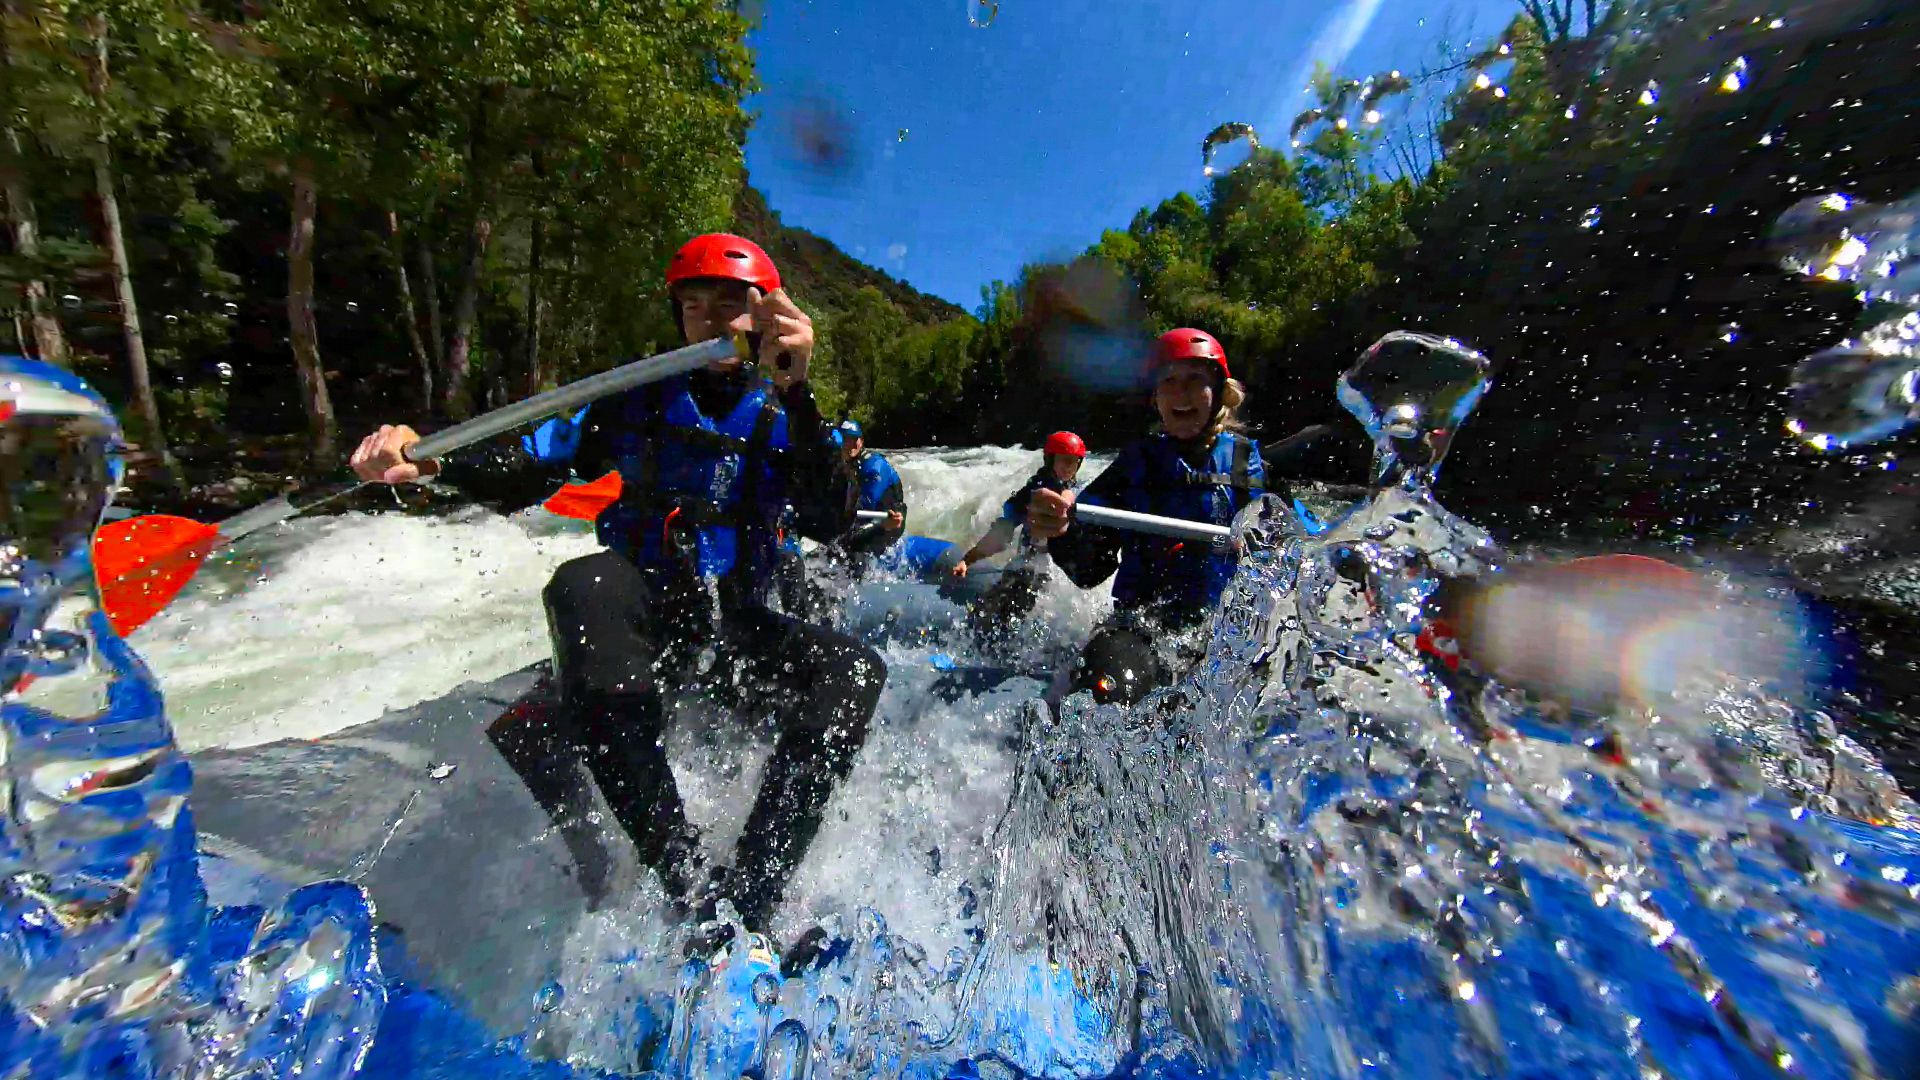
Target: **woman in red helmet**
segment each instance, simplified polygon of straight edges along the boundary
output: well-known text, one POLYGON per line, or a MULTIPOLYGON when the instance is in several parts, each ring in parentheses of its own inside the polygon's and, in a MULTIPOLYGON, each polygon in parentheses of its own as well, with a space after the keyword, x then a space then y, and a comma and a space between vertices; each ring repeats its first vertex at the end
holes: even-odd
POLYGON ((742 331, 757 339, 757 371, 736 359, 596 402, 573 416, 554 419, 518 443, 415 466, 401 455, 418 436, 408 427, 383 427, 362 442, 351 462, 362 479, 397 484, 432 474, 505 511, 534 505, 568 477, 620 472, 624 489, 595 522, 605 551, 563 563, 543 591, 562 705, 598 785, 640 854, 676 895, 701 889, 703 906, 730 897, 749 924, 762 927, 822 821, 827 800, 863 743, 886 671, 878 653, 848 637, 771 611, 766 601, 784 522, 822 543, 844 534, 853 522, 855 489, 806 383, 814 338, 811 322, 785 294, 773 262, 759 246, 731 234, 710 234, 694 238, 675 254, 666 272, 675 320, 689 344, 742 331), (667 695, 701 683, 695 662, 709 648, 721 657, 709 670, 739 676, 748 703, 775 714, 780 733, 732 866, 705 879, 689 863, 699 849, 662 747, 667 695))
MULTIPOLYGON (((1006 550, 1025 525, 1029 503, 1034 490, 1071 491, 1087 452, 1085 442, 1074 432, 1058 431, 1044 441, 1042 466, 1003 504, 1001 515, 983 536, 952 566, 950 573, 957 578, 965 578, 971 565, 1006 550)), ((1032 607, 1044 582, 1044 564, 1028 561, 1011 566, 991 590, 972 606, 970 621, 978 631, 989 632, 1006 621, 1024 616, 1032 607)), ((1045 542, 1028 534, 1021 545, 1023 554, 1044 551, 1045 542)))
MULTIPOLYGON (((1070 524, 1075 493, 1040 489, 1030 495, 1026 526, 1033 535, 1047 539, 1050 557, 1077 586, 1092 589, 1112 576, 1116 615, 1093 635, 1076 666, 1071 689, 1091 689, 1098 700, 1130 703, 1170 677, 1154 641, 1195 625, 1211 612, 1234 572, 1236 556, 1228 550, 1152 536, 1070 524)), ((1159 336, 1151 358, 1152 399, 1162 425, 1159 432, 1126 447, 1111 466, 1078 497, 1091 504, 1225 525, 1265 490, 1265 471, 1259 445, 1235 430, 1234 412, 1244 403, 1244 388, 1232 377, 1223 345, 1205 331, 1182 327, 1159 336)))

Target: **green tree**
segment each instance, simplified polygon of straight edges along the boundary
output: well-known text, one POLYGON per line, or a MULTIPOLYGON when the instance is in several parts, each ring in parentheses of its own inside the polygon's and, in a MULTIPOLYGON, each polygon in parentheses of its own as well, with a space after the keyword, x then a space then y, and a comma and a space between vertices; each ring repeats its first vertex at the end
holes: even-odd
MULTIPOLYGON (((33 259, 38 243, 32 195, 27 189, 28 158, 37 152, 52 166, 87 176, 100 223, 99 245, 105 255, 141 439, 170 476, 177 476, 158 406, 121 205, 116 156, 124 149, 149 153, 165 145, 179 125, 216 119, 241 127, 256 83, 246 62, 219 47, 192 0, 124 0, 108 6, 76 0, 7 0, 3 23, 6 90, 16 112, 7 120, 8 202, 13 209, 16 252, 33 259), (178 114, 172 129, 160 120, 178 114)), ((43 354, 57 358, 62 354, 40 304, 45 284, 28 281, 28 307, 43 354)))

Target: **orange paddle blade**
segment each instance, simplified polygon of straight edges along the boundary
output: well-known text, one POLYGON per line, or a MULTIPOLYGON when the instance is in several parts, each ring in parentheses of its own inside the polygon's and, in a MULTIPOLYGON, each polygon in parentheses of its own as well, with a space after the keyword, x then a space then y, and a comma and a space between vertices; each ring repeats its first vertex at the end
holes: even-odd
POLYGON ((588 521, 596 521, 601 512, 619 497, 624 486, 619 472, 610 472, 595 480, 587 483, 566 485, 544 502, 543 507, 556 515, 588 521))
POLYGON ((163 609, 187 584, 219 539, 218 527, 171 515, 148 515, 108 523, 96 531, 93 546, 93 563, 100 589, 104 611, 117 634, 128 635, 163 609))

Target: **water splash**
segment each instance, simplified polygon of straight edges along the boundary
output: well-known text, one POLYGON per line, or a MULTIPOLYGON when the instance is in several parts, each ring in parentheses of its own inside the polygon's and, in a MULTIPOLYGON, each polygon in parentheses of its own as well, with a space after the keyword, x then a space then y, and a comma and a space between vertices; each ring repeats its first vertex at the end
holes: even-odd
POLYGON ((1223 148, 1239 142, 1244 142, 1250 150, 1257 150, 1260 144, 1257 133, 1251 125, 1240 122, 1229 122, 1221 124, 1207 134, 1202 142, 1203 174, 1210 177, 1216 174, 1216 157, 1223 148))
POLYGON ((1806 276, 1853 285, 1867 306, 1865 327, 1833 347, 1804 359, 1794 371, 1788 430, 1819 451, 1843 449, 1884 439, 1912 425, 1920 412, 1920 272, 1913 256, 1920 243, 1920 194, 1886 206, 1862 203, 1839 192, 1805 199, 1779 217, 1772 234, 1785 268, 1806 276))
MULTIPOLYGON (((1613 700, 1568 704, 1435 659, 1419 642, 1448 583, 1500 581, 1520 570, 1486 533, 1438 505, 1429 484, 1487 384, 1487 360, 1452 339, 1401 334, 1382 340, 1341 381, 1341 398, 1375 438, 1377 491, 1310 534, 1291 505, 1265 499, 1235 524, 1246 557, 1214 621, 1181 646, 1195 655, 1187 678, 1127 711, 1078 698, 1021 708, 1019 764, 1006 814, 994 831, 992 889, 979 895, 976 944, 935 959, 872 910, 821 924, 819 955, 787 972, 773 944, 735 925, 732 948, 683 960, 685 935, 635 908, 597 914, 557 985, 542 992, 523 1033, 474 1053, 475 1076, 545 1056, 577 1067, 686 1077, 1247 1075, 1725 1075, 1892 1076, 1920 1047, 1911 1018, 1920 972, 1920 845, 1909 837, 1915 809, 1829 715, 1757 678, 1672 683, 1657 712, 1613 700)), ((147 1025, 219 1066, 201 1075, 337 1071, 355 1061, 382 998, 383 970, 367 942, 371 914, 357 890, 335 885, 300 891, 251 933, 244 963, 190 960, 201 1018, 183 1026, 147 1025)), ((198 940, 205 914, 171 923, 169 942, 198 940)), ((417 1064, 446 1072, 453 1053, 439 1046, 417 1064)), ((99 1024, 91 1046, 115 1045, 99 1024)))
POLYGON ((1427 485, 1432 482, 1457 430, 1490 386, 1490 361, 1456 339, 1399 331, 1388 334, 1370 347, 1357 364, 1340 378, 1336 392, 1341 404, 1364 426, 1374 443, 1374 481, 1377 486, 1396 484, 1406 474, 1427 485))
MULTIPOLYGON (((1478 528, 1438 505, 1429 486, 1455 431, 1487 388, 1486 359, 1450 339, 1391 334, 1342 379, 1342 399, 1376 438, 1376 494, 1310 534, 1290 504, 1268 497, 1235 523, 1246 556, 1186 678, 1126 711, 1076 695, 1055 710, 1029 703, 1009 808, 994 832, 995 869, 977 946, 936 965, 871 911, 824 934, 835 945, 801 975, 774 984, 776 964, 753 939, 725 979, 694 963, 658 1015, 671 1047, 724 1043, 724 1056, 660 1058, 669 1074, 729 1078, 748 1066, 813 1075, 1296 1075, 1322 1077, 1564 1074, 1607 1077, 1736 1075, 1893 1076, 1920 1046, 1908 988, 1920 977, 1920 856, 1914 806, 1832 718, 1758 669, 1697 662, 1653 696, 1571 693, 1563 682, 1527 691, 1422 649, 1433 603, 1451 583, 1500 582, 1527 569, 1478 528)), ((1768 616, 1730 581, 1703 578, 1687 604, 1740 611, 1751 630, 1768 616)))
POLYGON ((0 537, 0 675, 7 693, 0 705, 0 950, 0 1026, 9 1032, 0 1069, 32 1076, 220 1077, 295 1072, 321 1077, 349 1075, 369 1048, 385 1000, 365 894, 347 885, 313 886, 285 898, 242 954, 222 954, 214 945, 193 827, 187 802, 191 779, 149 670, 115 633, 100 609, 88 552, 92 533, 120 477, 119 427, 102 400, 82 381, 56 367, 0 357, 0 504, 7 533, 0 537))

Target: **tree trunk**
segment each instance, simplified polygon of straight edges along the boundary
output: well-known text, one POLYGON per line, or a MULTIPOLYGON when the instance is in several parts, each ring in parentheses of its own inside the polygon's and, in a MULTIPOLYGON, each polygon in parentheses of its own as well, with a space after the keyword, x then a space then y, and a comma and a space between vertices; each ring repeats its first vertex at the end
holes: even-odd
POLYGON ((420 394, 420 408, 423 416, 430 415, 434 405, 434 366, 420 329, 415 302, 406 267, 403 244, 399 232, 397 214, 390 210, 387 216, 389 230, 387 249, 396 277, 403 310, 403 322, 418 369, 420 394))
POLYGON ((426 309, 426 337, 436 368, 444 373, 445 357, 445 341, 440 311, 441 300, 437 282, 437 262, 432 245, 435 199, 430 195, 422 215, 422 225, 417 249, 426 309))
MULTIPOLYGON (((7 155, 0 163, 0 190, 3 194, 15 252, 24 259, 33 260, 40 250, 37 219, 24 169, 23 146, 18 131, 10 126, 5 131, 7 155)), ((45 282, 33 277, 26 282, 23 291, 31 333, 38 358, 48 362, 65 365, 69 352, 62 328, 49 302, 45 282)))
POLYGON ((528 326, 525 365, 525 382, 523 394, 530 396, 540 391, 544 378, 541 362, 541 327, 540 286, 546 229, 544 219, 536 214, 532 222, 526 298, 528 326))
POLYGON ((475 106, 475 117, 469 140, 468 167, 470 183, 470 222, 466 255, 453 312, 453 323, 448 341, 443 401, 448 417, 462 421, 470 414, 471 392, 468 381, 482 267, 492 228, 488 215, 487 163, 482 159, 488 149, 488 110, 487 92, 483 91, 475 106))
POLYGON ((176 488, 184 486, 184 478, 170 452, 153 389, 113 177, 110 136, 105 115, 108 72, 108 45, 105 20, 94 16, 88 22, 95 52, 90 59, 89 86, 97 108, 101 109, 100 128, 92 157, 95 183, 111 266, 135 404, 145 428, 145 448, 155 455, 168 482, 176 488))
POLYGON ((311 162, 299 161, 293 169, 291 223, 288 246, 288 280, 287 309, 291 342, 302 391, 302 402, 309 419, 313 465, 330 468, 335 455, 336 423, 319 351, 314 310, 314 279, 313 250, 317 201, 317 190, 311 162))
POLYGON ((476 320, 481 268, 491 235, 491 222, 481 217, 473 224, 459 291, 455 304, 447 357, 444 404, 447 414, 455 420, 465 419, 470 411, 468 380, 474 324, 476 320))

